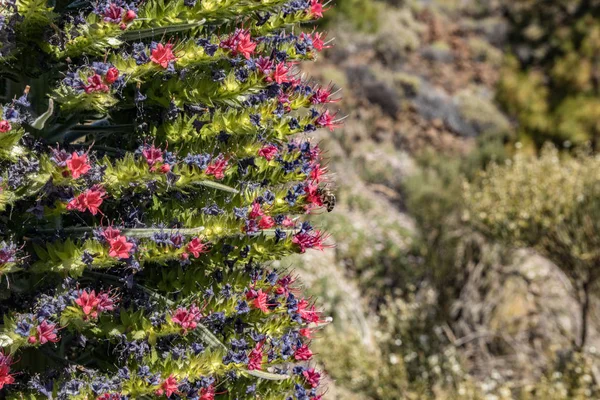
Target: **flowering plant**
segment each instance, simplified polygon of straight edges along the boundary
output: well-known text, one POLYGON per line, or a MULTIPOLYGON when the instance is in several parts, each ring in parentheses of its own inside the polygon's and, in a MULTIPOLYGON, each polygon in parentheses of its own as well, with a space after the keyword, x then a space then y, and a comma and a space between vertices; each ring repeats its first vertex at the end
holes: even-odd
POLYGON ((8 93, 0 109, 0 387, 0 397, 11 399, 131 399, 152 398, 203 399, 321 399, 321 374, 312 366, 311 337, 326 322, 311 300, 303 299, 290 272, 274 270, 268 263, 287 255, 327 247, 327 235, 302 220, 302 216, 324 206, 326 177, 319 148, 304 135, 318 128, 334 129, 340 123, 323 105, 336 101, 331 89, 312 85, 297 74, 297 64, 329 46, 320 32, 294 34, 290 28, 320 18, 326 9, 320 0, 114 0, 96 2, 58 0, 0 0, 0 85, 8 93))

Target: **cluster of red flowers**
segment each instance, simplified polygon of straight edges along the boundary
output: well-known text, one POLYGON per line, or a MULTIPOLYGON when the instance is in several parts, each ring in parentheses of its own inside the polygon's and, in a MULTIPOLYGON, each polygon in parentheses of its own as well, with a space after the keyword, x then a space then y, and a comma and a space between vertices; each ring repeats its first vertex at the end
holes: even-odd
POLYGON ((58 338, 56 324, 50 323, 44 320, 35 328, 35 332, 29 336, 28 341, 31 344, 45 344, 49 342, 54 343, 58 342, 60 339, 58 338))
POLYGON ((10 374, 10 368, 12 364, 12 359, 1 351, 0 352, 0 391, 5 385, 9 385, 15 382, 14 376, 10 374))
POLYGON ((82 290, 79 294, 78 298, 75 299, 75 303, 81 307, 84 314, 84 320, 91 318, 96 320, 101 312, 108 311, 113 311, 115 308, 116 299, 108 292, 101 292, 96 295, 95 291, 82 290))
POLYGON ((115 23, 119 24, 120 29, 125 30, 127 26, 126 24, 132 22, 137 16, 134 10, 127 10, 127 11, 115 3, 111 3, 104 11, 103 16, 105 22, 115 23))
POLYGON ((71 200, 67 205, 67 210, 76 210, 82 212, 88 211, 92 213, 92 215, 96 215, 100 210, 99 208, 102 203, 105 196, 106 196, 106 191, 100 186, 96 185, 91 188, 80 194, 71 200))
POLYGON ((8 121, 4 120, 0 120, 0 133, 5 133, 11 130, 11 125, 8 121))
POLYGON ((209 246, 207 243, 203 243, 200 238, 196 237, 190 241, 186 247, 186 253, 184 253, 183 258, 186 259, 188 258, 188 253, 191 253, 197 259, 200 255, 209 251, 209 246))
POLYGON ((151 49, 151 55, 150 60, 156 64, 160 65, 163 68, 168 68, 169 64, 177 59, 173 52, 173 44, 169 43, 163 45, 162 43, 158 43, 155 48, 151 49))
POLYGON ((251 40, 251 36, 249 30, 245 29, 237 29, 231 36, 224 40, 220 43, 220 47, 229 50, 233 56, 241 55, 245 57, 246 59, 250 59, 256 48, 257 44, 251 40))
POLYGON ((249 215, 249 219, 258 221, 258 227, 261 229, 269 229, 275 226, 276 223, 273 217, 265 214, 262 208, 261 204, 255 201, 252 205, 249 215))
POLYGON ((119 230, 108 226, 103 232, 103 236, 108 242, 110 246, 109 252, 109 256, 114 258, 123 259, 129 259, 131 251, 135 245, 129 242, 126 237, 121 235, 119 230))
POLYGON ((274 159, 277 154, 278 154, 279 150, 276 145, 268 144, 259 149, 258 154, 260 157, 264 157, 267 161, 270 161, 274 159))
POLYGON ((163 151, 153 145, 152 146, 146 147, 141 151, 151 171, 154 172, 158 170, 162 173, 166 173, 171 170, 171 166, 168 164, 160 164, 164 162, 163 155, 163 151))
POLYGON ((97 73, 87 78, 87 82, 88 84, 84 86, 85 92, 89 94, 96 92, 108 93, 110 89, 109 85, 111 85, 116 82, 119 77, 119 70, 114 67, 110 67, 104 76, 102 76, 97 73))
POLYGON ((89 164, 87 154, 80 155, 76 152, 73 152, 69 158, 66 162, 66 164, 68 171, 71 175, 73 179, 77 179, 85 174, 91 169, 91 165, 89 164))
POLYGON ((263 361, 263 352, 262 348, 264 343, 260 342, 262 343, 257 343, 255 347, 251 351, 248 357, 248 370, 261 370, 263 361))
POLYGON ((181 326, 183 334, 187 333, 187 331, 195 329, 202 316, 201 310, 195 305, 192 305, 188 308, 178 308, 172 317, 172 322, 177 325, 181 326))
POLYGON ((303 253, 308 249, 315 249, 322 250, 329 246, 324 243, 328 236, 320 231, 316 230, 309 232, 300 232, 295 235, 292 239, 292 243, 296 244, 300 248, 300 252, 303 253))
POLYGON ((217 156, 207 167, 204 174, 211 176, 211 175, 215 177, 215 179, 220 180, 224 178, 226 170, 228 166, 228 160, 221 155, 217 156))
POLYGON ((257 291, 253 289, 251 289, 246 293, 246 297, 248 300, 252 300, 251 305, 266 314, 269 310, 269 304, 267 303, 268 297, 267 293, 263 292, 261 288, 257 291))

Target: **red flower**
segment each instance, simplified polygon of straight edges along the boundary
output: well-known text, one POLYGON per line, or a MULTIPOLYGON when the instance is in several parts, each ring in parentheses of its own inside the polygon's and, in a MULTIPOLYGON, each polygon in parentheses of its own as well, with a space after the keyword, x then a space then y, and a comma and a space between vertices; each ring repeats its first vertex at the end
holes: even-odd
POLYGON ((178 388, 178 384, 176 378, 171 374, 161 385, 159 389, 156 392, 157 395, 162 396, 164 393, 168 399, 171 395, 177 392, 178 388))
POLYGON ((200 390, 200 399, 198 400, 214 400, 215 396, 215 389, 213 385, 209 385, 209 386, 200 390))
POLYGON ((250 219, 254 219, 260 216, 262 216, 265 214, 264 213, 261 208, 261 204, 259 202, 255 201, 254 201, 252 205, 252 208, 250 212, 249 217, 250 219))
POLYGON ((296 224, 295 221, 290 218, 288 217, 290 216, 286 216, 283 221, 282 224, 282 226, 289 228, 293 228, 296 224))
POLYGON ((324 39, 324 33, 315 32, 311 34, 301 34, 301 38, 309 39, 311 43, 312 41, 313 48, 320 52, 324 49, 330 48, 333 46, 326 46, 323 39, 324 39))
POLYGON ((248 357, 249 358, 248 365, 248 370, 262 370, 263 353, 262 349, 263 343, 258 343, 255 348, 251 351, 248 357))
POLYGON ((91 168, 90 164, 88 162, 87 156, 85 153, 80 156, 75 152, 73 152, 70 158, 66 162, 67 167, 71 174, 73 179, 77 179, 81 176, 87 173, 91 168))
POLYGON ((315 184, 308 184, 306 188, 306 200, 309 204, 311 206, 321 207, 323 206, 323 202, 320 194, 319 193, 319 189, 317 185, 315 184))
POLYGON ((331 115, 327 109, 317 120, 316 122, 320 127, 324 127, 328 128, 332 133, 336 127, 337 128, 341 126, 341 124, 336 124, 334 120, 335 116, 336 115, 331 115))
POLYGON ((126 236, 118 236, 117 238, 109 240, 110 245, 109 256, 114 258, 123 259, 130 259, 130 252, 134 245, 128 242, 126 236))
POLYGON ((282 84, 290 81, 290 77, 288 75, 290 71, 291 67, 284 62, 279 62, 277 65, 271 75, 267 80, 270 82, 275 82, 278 84, 282 84))
POLYGON ((260 220, 258 225, 260 229, 269 229, 275 226, 275 220, 270 216, 263 216, 260 220))
POLYGON ((186 247, 186 250, 190 253, 194 255, 197 259, 200 255, 200 254, 208 252, 208 246, 204 243, 198 238, 196 237, 190 241, 186 247))
POLYGON ((106 193, 102 188, 92 188, 80 194, 69 202, 67 205, 67 210, 71 210, 75 209, 81 212, 89 211, 93 214, 91 215, 95 215, 99 212, 99 208, 103 201, 103 199, 106 193))
POLYGON ((119 76, 119 71, 118 69, 114 67, 110 67, 107 72, 105 77, 105 81, 110 84, 114 83, 118 78, 119 76))
POLYGON ((105 93, 109 92, 109 87, 105 84, 100 75, 96 74, 92 76, 87 78, 88 85, 86 86, 85 87, 85 92, 89 94, 91 93, 98 92, 103 92, 105 93))
POLYGON ((300 247, 300 252, 303 253, 308 249, 315 248, 321 250, 328 246, 324 245, 324 241, 328 237, 321 232, 316 230, 313 232, 299 232, 293 237, 292 242, 300 247))
POLYGON ((85 315, 83 320, 87 320, 89 316, 95 320, 101 312, 114 310, 114 299, 107 293, 99 293, 97 296, 94 290, 90 291, 84 290, 80 292, 79 296, 74 302, 81 307, 85 315))
POLYGON ((307 345, 303 345, 299 347, 298 347, 295 352, 294 357, 297 361, 306 361, 311 359, 313 355, 313 354, 307 345))
POLYGON ((309 307, 309 303, 306 299, 302 299, 298 302, 297 309, 298 313, 302 319, 308 322, 318 323, 320 321, 319 316, 319 312, 316 310, 314 305, 309 307))
POLYGON ((227 165, 227 160, 221 156, 219 156, 206 168, 205 173, 207 175, 214 175, 215 179, 220 180, 224 178, 224 173, 226 169, 227 165))
POLYGON ((36 334, 28 338, 28 342, 32 344, 38 343, 43 344, 50 342, 55 343, 59 341, 57 334, 56 325, 48 322, 44 320, 37 326, 36 330, 36 334))
POLYGON ((303 372, 303 375, 307 382, 308 383, 314 388, 316 388, 319 384, 321 376, 320 373, 316 372, 314 368, 310 368, 312 369, 308 369, 303 372))
POLYGON ((162 164, 160 168, 160 172, 164 174, 168 173, 171 169, 171 166, 168 164, 162 164))
POLYGON ((279 150, 275 145, 270 144, 264 146, 258 151, 258 155, 265 158, 267 161, 271 161, 278 154, 279 150))
POLYGON ((231 51, 232 55, 236 56, 236 55, 240 54, 248 60, 254 52, 256 48, 257 44, 251 40, 251 36, 249 30, 237 29, 229 38, 221 42, 220 46, 231 51))
POLYGON ((172 317, 172 322, 182 327, 183 334, 190 330, 194 330, 197 326, 197 322, 201 319, 202 315, 199 309, 195 305, 191 305, 189 309, 183 308, 178 308, 175 313, 172 317))
POLYGON ((271 59, 260 56, 256 62, 256 66, 259 71, 260 72, 265 75, 269 75, 271 71, 274 66, 274 64, 272 60, 271 59))
POLYGON ((313 182, 319 183, 322 179, 323 176, 327 173, 327 169, 326 168, 322 168, 319 164, 315 163, 311 172, 310 173, 310 177, 313 182))
POLYGON ((124 10, 124 9, 120 7, 116 4, 115 3, 111 3, 104 13, 104 21, 107 22, 111 22, 116 23, 120 22, 122 14, 124 10))
POLYGON ((339 102, 342 99, 331 99, 332 94, 331 91, 333 88, 331 85, 326 88, 316 88, 312 95, 310 100, 312 104, 323 104, 339 102))
POLYGON ((112 393, 113 394, 106 393, 97 397, 96 400, 121 400, 121 398, 122 398, 120 394, 116 394, 112 393))
POLYGON ((120 236, 120 230, 109 226, 103 230, 102 235, 105 239, 109 240, 116 239, 120 236))
POLYGON ((85 290, 80 293, 79 297, 74 302, 81 307, 85 315, 85 319, 87 319, 87 316, 92 316, 94 319, 98 317, 97 308, 99 301, 94 290, 90 292, 85 290))
POLYGON ((310 3, 310 10, 309 12, 311 16, 318 19, 323 17, 323 13, 327 11, 329 9, 324 9, 322 3, 319 2, 322 0, 311 0, 310 3))
POLYGON ((311 339, 312 337, 312 333, 313 333, 311 329, 307 328, 303 328, 299 330, 300 335, 308 339, 311 339))
POLYGON ((262 291, 262 289, 257 292, 256 291, 256 295, 252 303, 252 305, 256 308, 260 310, 264 313, 266 313, 269 311, 267 302, 268 298, 267 294, 262 291))
POLYGON ((151 147, 146 147, 142 152, 142 153, 150 167, 154 166, 155 164, 159 162, 163 162, 163 154, 162 150, 153 146, 149 146, 151 147))
POLYGON ((176 58, 172 50, 173 45, 170 42, 165 45, 159 43, 151 52, 151 61, 159 65, 164 68, 167 68, 170 62, 176 60, 176 58))
POLYGON ((123 18, 125 22, 131 22, 137 17, 136 13, 132 10, 128 10, 123 18))
POLYGON ((11 125, 8 121, 4 120, 0 120, 0 133, 5 133, 11 130, 11 125))
POLYGON ((12 359, 8 356, 5 356, 1 350, 0 353, 0 391, 5 385, 9 385, 15 382, 14 376, 10 374, 10 367, 12 363, 12 359))

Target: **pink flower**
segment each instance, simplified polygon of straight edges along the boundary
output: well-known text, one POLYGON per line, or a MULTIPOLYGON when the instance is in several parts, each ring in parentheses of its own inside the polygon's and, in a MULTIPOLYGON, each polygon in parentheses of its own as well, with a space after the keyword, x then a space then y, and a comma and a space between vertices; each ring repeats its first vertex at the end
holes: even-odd
POLYGON ((90 317, 96 319, 101 312, 114 310, 115 301, 114 300, 109 293, 100 293, 96 295, 95 291, 84 290, 80 292, 79 296, 74 302, 81 307, 85 315, 84 320, 86 320, 90 317))
POLYGON ((6 120, 0 120, 0 133, 5 133, 11 130, 11 124, 6 120))
POLYGON ((122 398, 120 394, 112 393, 106 393, 97 397, 96 400, 121 400, 122 398))
POLYGON ((113 239, 117 239, 120 235, 120 230, 110 226, 106 228, 102 231, 102 236, 109 241, 113 239))
POLYGON ((186 250, 190 253, 194 255, 197 259, 200 255, 200 254, 208 252, 208 246, 204 243, 198 238, 196 237, 191 240, 186 247, 186 250))
POLYGON ((330 48, 333 46, 326 46, 323 39, 324 39, 324 35, 323 33, 315 32, 316 33, 306 35, 307 39, 308 37, 312 43, 313 47, 318 51, 320 52, 324 49, 330 48))
POLYGON ((38 343, 43 344, 50 342, 55 343, 59 341, 57 334, 56 325, 49 323, 45 320, 37 326, 36 330, 36 334, 28 338, 28 342, 32 344, 38 343))
POLYGON ((323 176, 327 173, 327 169, 323 167, 320 166, 320 164, 315 163, 311 172, 310 173, 310 178, 313 182, 318 183, 321 181, 323 176))
POLYGON ((110 247, 109 252, 109 256, 114 258, 123 259, 130 259, 130 252, 134 246, 133 243, 128 243, 126 236, 117 236, 119 237, 109 240, 110 247))
POLYGON ((303 375, 307 382, 311 387, 316 388, 319 384, 321 376, 320 373, 316 372, 314 368, 310 368, 312 369, 308 369, 303 372, 303 375))
POLYGON ((308 184, 306 187, 306 200, 309 204, 311 206, 321 207, 323 206, 323 202, 320 194, 319 193, 319 187, 315 184, 308 184))
POLYGON ((331 85, 326 88, 316 88, 312 95, 310 100, 312 104, 323 104, 339 102, 342 99, 331 99, 331 95, 332 95, 331 91, 333 87, 331 85))
POLYGON ((197 327, 197 323, 202 316, 200 310, 195 305, 191 305, 189 309, 183 308, 178 308, 175 313, 172 317, 172 322, 181 327, 184 334, 189 330, 193 330, 197 327))
POLYGON ((85 87, 85 92, 88 94, 96 92, 102 92, 107 93, 109 92, 109 88, 104 82, 102 78, 99 74, 95 74, 92 76, 87 78, 88 85, 86 86, 85 87))
POLYGON ((215 179, 220 180, 224 178, 224 174, 227 167, 228 162, 223 156, 219 156, 206 168, 205 173, 207 175, 214 175, 215 179))
POLYGON ((246 59, 250 59, 256 48, 257 44, 251 40, 251 36, 249 30, 237 29, 229 38, 221 42, 220 47, 230 50, 233 56, 240 54, 246 58, 246 59))
POLYGON ((103 199, 106 193, 102 188, 97 187, 93 187, 80 194, 69 202, 67 205, 67 210, 77 210, 81 212, 89 211, 93 214, 91 215, 95 215, 99 212, 99 208, 103 201, 103 199))
POLYGON ((158 43, 156 47, 151 51, 151 58, 150 56, 151 61, 159 65, 164 68, 167 68, 170 62, 177 60, 172 50, 173 45, 170 43, 163 45, 162 43, 158 43))
POLYGON ((262 216, 265 214, 264 213, 261 208, 261 204, 259 202, 255 201, 254 201, 252 205, 252 207, 249 216, 250 219, 254 219, 260 216, 262 216))
POLYGON ((0 351, 0 391, 6 385, 13 384, 15 380, 13 375, 10 372, 10 367, 12 363, 12 359, 8 356, 4 355, 3 351, 0 351))
POLYGON ((321 127, 326 127, 332 132, 337 128, 341 126, 341 124, 337 124, 334 120, 335 116, 330 114, 329 110, 327 110, 317 119, 316 123, 321 127))
POLYGON ((178 388, 178 383, 175 377, 171 374, 161 385, 159 389, 155 392, 158 396, 162 396, 164 393, 168 399, 171 395, 177 392, 178 388))
POLYGON ((267 80, 270 82, 276 82, 277 84, 281 84, 285 83, 290 82, 290 78, 288 75, 290 71, 291 67, 284 62, 277 63, 277 65, 271 75, 267 80))
POLYGON ((75 152, 73 152, 70 158, 66 162, 67 167, 71 174, 73 179, 77 179, 81 176, 86 174, 91 168, 90 164, 88 163, 87 154, 84 154, 80 156, 75 152))
POLYGON ((256 66, 259 71, 260 72, 265 75, 269 75, 274 66, 274 64, 272 60, 271 59, 260 56, 256 62, 256 66))
POLYGON ((311 339, 313 333, 311 329, 307 328, 303 328, 299 330, 299 334, 304 337, 308 339, 311 339))
POLYGON ((162 150, 153 146, 149 146, 151 147, 146 147, 142 152, 142 153, 150 167, 154 166, 156 163, 163 162, 163 154, 162 150))
POLYGON ((252 303, 252 305, 256 308, 260 310, 264 313, 266 313, 269 311, 267 302, 268 298, 267 294, 262 291, 262 289, 257 292, 256 291, 256 295, 252 303))
POLYGON ((136 17, 137 19, 137 14, 132 10, 128 10, 123 18, 125 22, 132 22, 136 17))
POLYGON ((298 347, 295 352, 294 357, 297 361, 306 361, 311 359, 313 355, 313 354, 307 345, 303 345, 299 347, 298 347))
POLYGON ((110 84, 114 83, 118 78, 119 76, 119 71, 118 69, 114 67, 110 67, 107 72, 105 77, 105 81, 110 84))
POLYGON ((328 238, 320 231, 316 230, 312 232, 300 232, 295 235, 292 240, 292 243, 296 244, 300 248, 300 252, 303 253, 308 249, 312 249, 313 248, 321 250, 330 246, 324 245, 324 241, 328 238))
POLYGON ((200 399, 198 400, 214 400, 215 396, 215 389, 213 385, 209 385, 209 386, 200 390, 200 399))
POLYGON ((264 216, 260 219, 259 224, 258 224, 260 229, 269 229, 275 226, 275 221, 273 217, 269 216, 264 216))
POLYGON ((120 7, 116 4, 115 3, 111 3, 104 13, 104 21, 107 22, 118 23, 121 21, 121 17, 124 11, 124 9, 120 7))
POLYGON ((315 306, 313 305, 309 307, 309 302, 305 299, 301 299, 298 303, 297 308, 297 312, 304 321, 316 323, 320 322, 319 313, 315 308, 315 306))
POLYGON ((274 159, 277 154, 278 154, 279 150, 275 145, 270 144, 264 146, 258 151, 258 155, 265 158, 268 162, 274 159))
POLYGON ((258 343, 255 348, 251 351, 248 357, 249 361, 248 362, 248 370, 261 370, 262 368, 263 357, 263 353, 262 349, 263 343, 258 343))
POLYGON ((313 17, 318 19, 323 17, 323 13, 327 11, 329 9, 324 9, 322 4, 320 1, 322 0, 311 0, 310 3, 310 9, 309 14, 313 17))

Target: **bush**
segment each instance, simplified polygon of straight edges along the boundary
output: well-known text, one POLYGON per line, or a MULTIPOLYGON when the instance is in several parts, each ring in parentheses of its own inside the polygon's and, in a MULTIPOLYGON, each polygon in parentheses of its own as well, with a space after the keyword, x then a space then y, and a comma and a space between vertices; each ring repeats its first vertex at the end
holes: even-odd
POLYGON ((325 235, 300 217, 325 205, 320 149, 300 133, 337 126, 333 116, 321 106, 329 101, 329 92, 298 79, 292 64, 315 58, 323 44, 319 33, 293 35, 287 28, 322 17, 323 6, 319 0, 302 1, 156 0, 101 3, 33 0, 0 3, 0 78, 9 99, 18 91, 15 99, 0 107, 0 349, 0 399, 111 399, 176 398, 320 399, 320 373, 310 366, 309 339, 324 319, 311 302, 299 296, 292 277, 265 264, 284 256, 327 247, 325 235))
POLYGON ((466 203, 472 223, 491 236, 519 246, 534 246, 559 266, 572 280, 581 293, 581 311, 583 326, 580 335, 579 348, 585 345, 590 292, 599 275, 600 257, 597 252, 600 227, 598 222, 600 214, 600 177, 599 173, 600 158, 585 154, 561 157, 554 147, 546 147, 540 158, 533 158, 520 153, 509 163, 492 167, 473 183, 465 186, 466 203))

